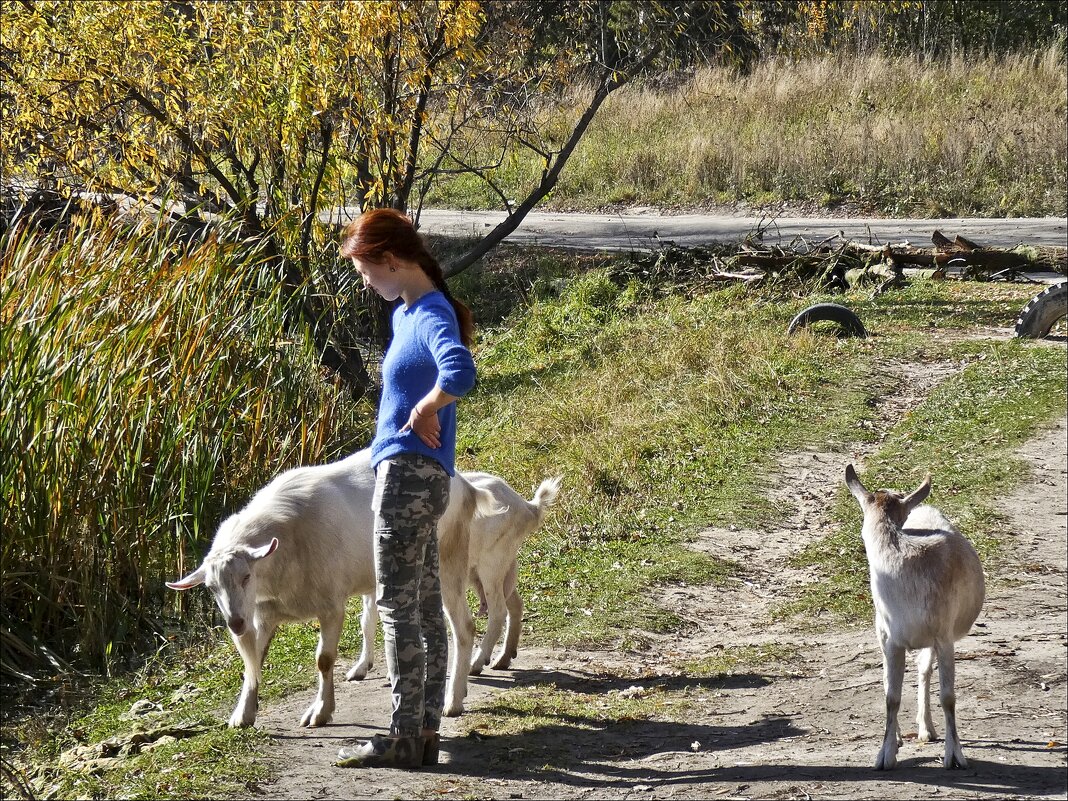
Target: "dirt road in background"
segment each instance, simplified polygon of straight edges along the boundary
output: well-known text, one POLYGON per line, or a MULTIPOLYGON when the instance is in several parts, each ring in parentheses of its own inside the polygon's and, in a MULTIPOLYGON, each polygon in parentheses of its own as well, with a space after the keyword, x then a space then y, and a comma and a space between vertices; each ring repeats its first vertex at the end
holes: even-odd
MULTIPOLYGON (((909 242, 918 247, 930 247, 935 229, 951 238, 959 234, 984 247, 1011 248, 1021 244, 1039 247, 1068 247, 1068 218, 999 218, 901 219, 826 216, 811 216, 791 210, 760 215, 748 210, 741 213, 667 213, 651 207, 639 207, 608 214, 562 213, 531 211, 505 241, 510 244, 574 248, 588 250, 650 250, 668 246, 691 247, 740 242, 758 234, 761 243, 786 247, 799 240, 816 243, 840 234, 850 241, 877 244, 909 242)), ((435 235, 482 238, 506 217, 503 212, 424 209, 418 216, 422 231, 435 235)), ((358 209, 336 209, 325 217, 343 225, 358 213, 358 209)))
MULTIPOLYGON (((467 707, 474 710, 504 690, 548 683, 577 692, 642 694, 656 688, 686 692, 691 705, 684 719, 635 720, 612 725, 592 717, 563 718, 523 736, 461 736, 462 717, 443 722, 442 765, 420 771, 336 769, 335 750, 348 741, 380 732, 388 720, 388 694, 382 658, 364 683, 340 683, 334 724, 314 731, 296 724, 314 694, 314 687, 262 712, 258 723, 274 736, 272 747, 264 753, 278 779, 252 791, 257 798, 734 799, 1064 799, 1068 793, 1066 655, 1066 520, 1068 489, 1068 420, 1062 420, 1020 449, 1034 474, 1001 502, 1010 523, 1007 567, 988 575, 988 597, 973 632, 958 644, 957 672, 958 724, 969 769, 949 772, 941 767, 943 744, 915 742, 915 680, 910 659, 900 719, 905 738, 896 771, 879 774, 871 769, 881 741, 884 715, 880 655, 869 619, 809 634, 788 623, 769 623, 768 609, 792 590, 818 577, 788 566, 789 555, 833 529, 825 512, 849 461, 861 467, 870 449, 859 446, 838 452, 807 451, 786 456, 767 491, 793 511, 786 523, 772 530, 709 530, 701 533, 694 546, 752 566, 744 581, 730 587, 669 586, 654 601, 682 614, 693 626, 682 634, 652 637, 642 652, 550 650, 521 645, 512 669, 472 678, 467 707), (687 658, 705 656, 725 647, 771 643, 794 655, 766 669, 717 679, 693 679, 678 669, 687 658)), ((899 389, 881 401, 880 416, 888 428, 958 367, 949 364, 899 365, 899 389)), ((944 731, 937 700, 933 701, 937 732, 944 731)), ((931 502, 938 504, 937 470, 931 502)))

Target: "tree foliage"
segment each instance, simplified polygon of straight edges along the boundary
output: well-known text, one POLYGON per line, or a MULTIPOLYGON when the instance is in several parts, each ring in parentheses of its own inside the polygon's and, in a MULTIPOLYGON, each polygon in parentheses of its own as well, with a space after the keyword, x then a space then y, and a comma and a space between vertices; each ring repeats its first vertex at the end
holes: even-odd
POLYGON ((297 295, 325 361, 360 391, 371 382, 356 347, 346 341, 329 293, 315 286, 312 261, 318 210, 354 195, 358 206, 403 205, 417 165, 418 136, 432 88, 448 103, 449 89, 477 57, 474 45, 480 26, 480 8, 472 1, 344 3, 310 0, 301 3, 201 2, 191 0, 36 2, 3 3, 3 174, 39 186, 177 202, 182 215, 199 220, 222 213, 240 219, 244 236, 267 239, 293 296, 297 295))
POLYGON ((265 3, 248 0, 220 3, 191 0, 153 0, 134 4, 104 0, 5 0, 1 68, 5 76, 4 173, 59 188, 172 197, 207 213, 236 210, 255 233, 291 214, 303 224, 325 203, 354 199, 359 207, 407 207, 417 182, 429 183, 440 174, 425 168, 441 161, 420 158, 423 141, 439 160, 459 130, 523 110, 532 95, 555 89, 583 73, 611 91, 671 52, 691 60, 714 45, 731 49, 730 26, 740 27, 737 3, 522 2, 479 3, 473 0, 265 3), (668 43, 690 43, 669 51, 668 43))
POLYGON ((3 77, 3 175, 35 186, 173 201, 187 219, 227 213, 241 220, 244 235, 268 239, 293 295, 298 297, 325 361, 360 389, 370 381, 354 343, 347 342, 329 287, 315 287, 314 260, 319 212, 337 206, 417 208, 434 182, 465 174, 493 183, 493 165, 468 161, 461 146, 492 130, 511 146, 534 148, 545 161, 543 176, 519 202, 497 188, 510 218, 450 268, 452 274, 470 265, 517 226, 524 214, 549 192, 605 97, 642 73, 718 53, 731 58, 748 39, 739 2, 671 2, 414 0, 263 2, 254 1, 156 0, 134 3, 105 0, 4 0, 0 66, 3 77), (590 103, 559 142, 538 132, 533 111, 578 79, 593 85, 590 103))
POLYGON ((759 0, 752 8, 761 37, 761 49, 766 56, 775 53, 791 56, 825 53, 868 54, 879 51, 914 54, 929 58, 974 54, 993 54, 1063 40, 1068 29, 1068 6, 1061 0, 887 0, 880 2, 865 0, 759 0))

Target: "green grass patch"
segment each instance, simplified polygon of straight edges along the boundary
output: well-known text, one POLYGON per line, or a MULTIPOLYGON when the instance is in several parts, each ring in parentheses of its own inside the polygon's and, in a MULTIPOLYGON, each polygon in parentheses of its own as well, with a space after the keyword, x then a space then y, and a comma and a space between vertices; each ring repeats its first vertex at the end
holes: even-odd
POLYGON ((764 644, 753 646, 721 646, 713 653, 700 659, 685 661, 681 666, 682 674, 688 677, 705 679, 729 677, 740 672, 764 669, 771 665, 789 663, 799 658, 800 650, 797 646, 778 644, 764 644))
MULTIPOLYGON (((73 688, 66 712, 55 711, 50 719, 27 719, 4 732, 31 744, 36 771, 31 774, 42 798, 100 797, 143 798, 237 797, 271 776, 269 764, 255 759, 270 738, 259 729, 229 729, 226 724, 242 684, 242 662, 224 629, 214 630, 197 644, 176 650, 166 649, 136 672, 73 688), (123 756, 114 766, 88 764, 86 760, 99 757, 99 743, 124 742, 137 733, 167 727, 199 729, 197 735, 158 746, 150 751, 123 756), (71 752, 96 743, 98 747, 81 760, 71 761, 71 752), (132 709, 147 702, 152 705, 148 714, 133 714, 132 709)), ((316 622, 281 626, 271 644, 260 689, 261 705, 314 686, 318 680, 314 657, 319 632, 316 622)), ((359 626, 346 627, 339 645, 340 663, 355 659, 360 647, 359 626)), ((350 601, 348 617, 359 619, 360 598, 350 601)))
MULTIPOLYGON (((975 545, 989 575, 1006 554, 1003 544, 1007 530, 997 501, 1028 476, 1028 466, 1014 452, 1040 428, 1066 408, 1064 349, 1019 340, 975 343, 953 350, 961 359, 960 370, 936 388, 918 407, 891 429, 878 452, 868 460, 862 479, 868 485, 908 491, 919 485, 927 471, 933 475, 933 491, 929 502, 940 507, 975 545)), ((835 619, 852 620, 869 616, 871 605, 866 558, 860 536, 862 513, 844 486, 839 489, 833 511, 842 528, 834 535, 812 545, 797 555, 796 564, 818 567, 822 581, 807 587, 801 596, 782 606, 779 615, 831 613, 835 619)))
POLYGON ((777 514, 762 493, 761 475, 780 449, 815 439, 841 442, 849 422, 867 413, 864 391, 853 388, 856 343, 787 337, 784 329, 795 307, 748 295, 737 289, 688 296, 657 293, 636 282, 615 283, 607 270, 596 269, 543 285, 521 312, 484 336, 478 353, 479 389, 462 404, 461 466, 499 473, 525 494, 547 475, 564 474, 563 493, 556 509, 521 554, 520 573, 536 635, 560 643, 602 642, 626 636, 629 628, 656 630, 679 625, 671 614, 639 601, 648 585, 667 581, 720 582, 740 572, 740 566, 691 551, 685 544, 702 526, 757 523, 777 514), (841 358, 826 359, 827 345, 841 352, 841 358), (815 404, 822 410, 817 417, 803 413, 815 404))

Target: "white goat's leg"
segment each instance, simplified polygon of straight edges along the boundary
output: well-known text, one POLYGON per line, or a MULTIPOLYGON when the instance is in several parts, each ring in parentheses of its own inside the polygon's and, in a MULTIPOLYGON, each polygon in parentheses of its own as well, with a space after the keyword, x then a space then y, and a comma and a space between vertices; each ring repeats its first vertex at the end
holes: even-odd
POLYGON ((955 679, 954 646, 953 642, 941 642, 936 645, 938 660, 940 684, 940 700, 944 714, 945 736, 944 768, 949 769, 959 768, 963 769, 968 767, 968 763, 963 754, 957 731, 955 711, 955 679))
POLYGON ((502 592, 502 586, 503 576, 492 575, 488 584, 483 583, 486 593, 488 613, 486 628, 479 646, 472 659, 471 666, 471 674, 478 675, 489 661, 495 646, 504 628, 507 614, 506 600, 502 592))
POLYGON ((493 666, 496 669, 503 670, 509 667, 512 659, 516 657, 518 642, 521 634, 523 613, 523 601, 517 590, 513 590, 506 600, 508 612, 504 647, 493 666))
POLYGON ((335 707, 334 668, 337 658, 338 644, 344 621, 344 604, 339 608, 320 615, 320 633, 316 656, 316 663, 319 674, 319 691, 316 699, 305 712, 300 721, 300 725, 306 727, 316 727, 324 725, 330 721, 335 707))
POLYGON ((883 743, 874 766, 876 770, 887 770, 895 767, 897 760, 897 752, 900 741, 900 732, 898 726, 898 718, 905 665, 905 648, 894 644, 883 638, 882 647, 884 658, 884 683, 886 707, 886 719, 883 743))
POLYGON ((917 705, 917 742, 929 742, 937 738, 932 719, 930 705, 930 681, 933 669, 934 653, 933 648, 925 648, 918 651, 916 656, 918 684, 917 705))
POLYGON ((361 617, 362 646, 360 660, 349 671, 346 677, 348 681, 363 680, 373 666, 374 658, 374 652, 379 618, 374 594, 363 595, 363 605, 361 617))
POLYGON ((258 690, 262 677, 262 668, 268 647, 277 626, 276 620, 269 618, 261 619, 257 617, 249 628, 240 636, 234 635, 231 630, 231 636, 242 659, 244 668, 242 690, 228 723, 231 728, 246 727, 254 725, 258 710, 258 690))
POLYGON ((441 577, 441 586, 444 611, 452 636, 453 646, 450 650, 450 665, 443 714, 450 717, 459 716, 463 711, 463 703, 466 696, 475 629, 474 622, 468 605, 465 585, 466 571, 450 570, 443 566, 441 577))

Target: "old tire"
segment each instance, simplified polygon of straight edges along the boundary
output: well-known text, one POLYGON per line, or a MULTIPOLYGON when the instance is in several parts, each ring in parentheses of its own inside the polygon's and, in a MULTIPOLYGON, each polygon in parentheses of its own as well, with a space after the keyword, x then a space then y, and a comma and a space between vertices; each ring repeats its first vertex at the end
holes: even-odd
POLYGON ((809 307, 797 314, 790 323, 787 333, 791 334, 803 327, 813 323, 826 321, 838 324, 846 336, 866 338, 867 333, 859 317, 847 307, 832 303, 820 303, 809 307))
POLYGON ((1015 333, 1017 337, 1042 338, 1048 335, 1058 320, 1068 315, 1068 281, 1063 281, 1047 288, 1030 300, 1022 309, 1015 325, 1015 333))

